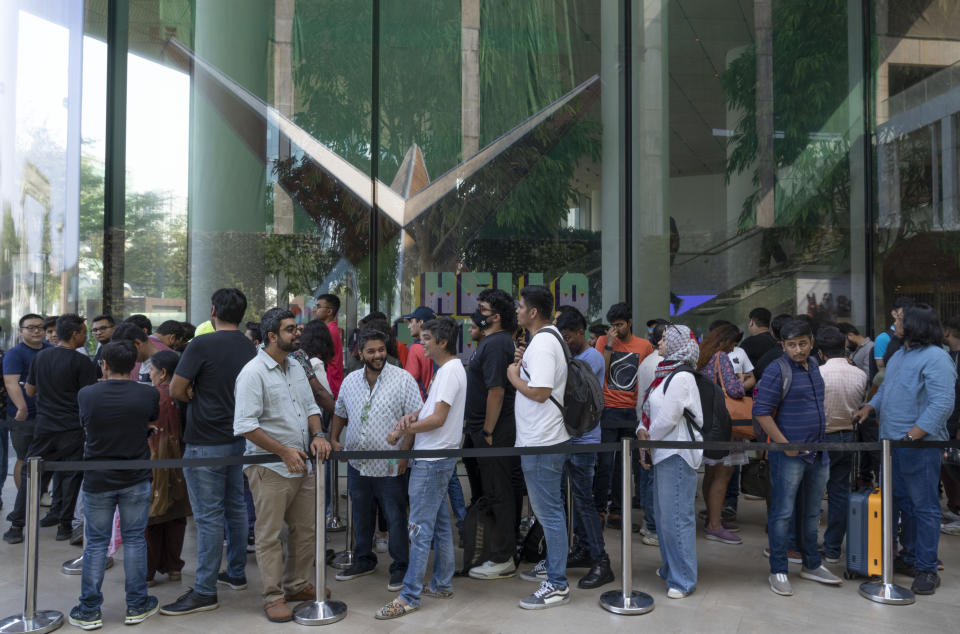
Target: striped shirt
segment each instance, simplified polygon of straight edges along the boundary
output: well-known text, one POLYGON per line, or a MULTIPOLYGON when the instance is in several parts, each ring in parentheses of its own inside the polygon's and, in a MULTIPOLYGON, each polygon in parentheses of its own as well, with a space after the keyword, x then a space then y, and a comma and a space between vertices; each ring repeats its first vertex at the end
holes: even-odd
POLYGON ((861 407, 864 401, 867 387, 867 376, 863 371, 843 358, 830 358, 819 370, 825 384, 825 395, 826 433, 852 430, 852 415, 861 407))
POLYGON ((789 391, 781 403, 781 389, 782 383, 780 365, 773 362, 766 368, 756 389, 753 408, 753 416, 773 416, 778 427, 788 441, 800 443, 823 442, 825 433, 825 385, 816 362, 812 357, 808 361, 808 370, 792 360, 784 353, 793 372, 793 378, 789 391))

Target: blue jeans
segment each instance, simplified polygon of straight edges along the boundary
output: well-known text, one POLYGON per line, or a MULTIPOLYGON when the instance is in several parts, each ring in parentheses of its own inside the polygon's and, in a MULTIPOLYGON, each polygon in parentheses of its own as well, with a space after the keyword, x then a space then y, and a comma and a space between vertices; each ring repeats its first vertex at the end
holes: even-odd
MULTIPOLYGON (((557 454, 521 455, 521 465, 526 484, 531 507, 543 529, 546 543, 546 564, 548 581, 557 588, 567 587, 568 583, 565 573, 568 549, 568 538, 562 496, 563 467, 569 455, 561 453, 557 454)), ((555 445, 557 449, 565 448, 568 442, 555 445)))
POLYGON ((822 563, 818 547, 817 529, 821 505, 829 473, 829 460, 821 451, 812 464, 799 456, 791 457, 779 451, 771 451, 769 455, 771 482, 771 497, 768 521, 768 534, 770 553, 770 574, 788 573, 787 551, 789 527, 793 518, 796 498, 802 494, 801 533, 799 538, 804 568, 816 570, 822 563))
POLYGON ((906 563, 914 565, 917 571, 937 572, 937 554, 939 541, 941 512, 938 494, 942 450, 932 449, 893 449, 892 460, 893 492, 895 507, 901 517, 901 547, 900 555, 906 563))
MULTIPOLYGON (((847 517, 850 493, 850 476, 853 458, 851 452, 830 452, 830 459, 829 476, 827 485, 828 501, 828 509, 827 528, 824 535, 823 546, 823 553, 832 558, 840 557, 842 543, 846 532, 847 517)), ((854 431, 840 431, 825 435, 825 442, 855 442, 856 436, 854 431)))
POLYGON ((449 497, 452 509, 457 521, 458 528, 461 526, 466 514, 466 503, 461 483, 454 467, 448 486, 449 497))
POLYGON ((85 541, 82 570, 80 603, 83 613, 90 614, 98 612, 103 602, 101 590, 108 549, 112 531, 115 509, 119 508, 123 550, 126 602, 128 608, 141 609, 147 606, 147 551, 145 535, 152 492, 151 482, 146 480, 123 489, 96 493, 84 492, 85 541))
POLYGON ((637 483, 637 495, 642 503, 644 514, 644 524, 648 532, 657 533, 655 494, 656 485, 655 480, 655 469, 647 470, 635 464, 634 466, 639 472, 639 479, 637 483))
POLYGON ((408 488, 410 503, 408 530, 410 543, 409 564, 405 574, 400 598, 408 605, 419 606, 432 543, 435 550, 433 572, 430 587, 434 592, 453 591, 452 578, 456 567, 450 513, 447 503, 447 494, 456 465, 456 457, 432 461, 416 459, 412 461, 408 488))
POLYGON ((660 572, 669 588, 674 588, 684 593, 690 593, 696 588, 697 579, 696 532, 697 528, 694 503, 697 489, 697 471, 689 466, 679 455, 673 455, 654 465, 655 501, 661 529, 658 533, 658 538, 662 561, 660 572))
POLYGON ((596 511, 593 495, 594 472, 597 458, 595 453, 568 453, 565 467, 570 476, 574 507, 576 543, 578 547, 586 549, 589 553, 592 560, 597 561, 606 557, 601 518, 596 511))
MULTIPOLYGON (((223 540, 226 535, 227 543, 227 574, 232 577, 244 577, 247 557, 246 547, 249 528, 243 482, 242 465, 185 467, 183 471, 197 529, 197 564, 194 591, 203 595, 217 595, 216 584, 223 553, 223 540)), ((184 459, 207 458, 244 455, 245 440, 240 439, 232 443, 217 445, 186 444, 184 459)))
POLYGON ((353 505, 352 517, 355 543, 354 548, 355 565, 362 566, 375 567, 378 560, 372 549, 378 501, 388 529, 388 551, 393 561, 390 566, 390 573, 408 568, 409 548, 406 520, 407 500, 405 488, 406 480, 402 475, 383 477, 362 476, 351 464, 348 468, 348 486, 353 505))

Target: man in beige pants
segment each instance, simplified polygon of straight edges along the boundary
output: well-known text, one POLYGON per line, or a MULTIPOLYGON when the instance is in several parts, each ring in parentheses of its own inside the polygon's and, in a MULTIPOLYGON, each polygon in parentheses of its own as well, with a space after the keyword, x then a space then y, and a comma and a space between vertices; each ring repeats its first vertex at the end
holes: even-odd
POLYGON ((305 373, 300 365, 287 359, 288 354, 297 349, 299 342, 294 314, 286 310, 272 309, 264 314, 261 325, 264 347, 243 369, 237 378, 234 433, 247 439, 245 455, 276 454, 282 458, 282 462, 246 466, 245 470, 256 510, 255 535, 257 561, 262 576, 264 608, 267 618, 274 622, 289 622, 294 616, 286 601, 315 600, 316 590, 308 580, 314 564, 315 530, 315 479, 310 474, 309 451, 326 460, 330 451, 330 444, 321 430, 320 409, 315 401, 305 373), (285 562, 279 537, 285 522, 288 528, 288 554, 285 562))

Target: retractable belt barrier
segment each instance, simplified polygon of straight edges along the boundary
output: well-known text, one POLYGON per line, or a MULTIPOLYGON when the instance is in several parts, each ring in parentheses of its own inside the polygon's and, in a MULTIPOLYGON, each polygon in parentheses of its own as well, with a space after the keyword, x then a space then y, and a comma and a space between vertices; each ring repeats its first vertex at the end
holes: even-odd
MULTIPOLYGON (((705 449, 771 451, 820 451, 835 452, 882 451, 882 500, 883 528, 882 579, 861 584, 859 591, 866 599, 883 604, 902 605, 913 603, 915 599, 911 590, 893 584, 893 553, 892 448, 929 449, 960 448, 960 440, 940 441, 894 441, 835 443, 765 443, 742 441, 644 441, 625 438, 615 443, 583 444, 564 443, 545 447, 470 448, 464 449, 430 450, 336 451, 330 453, 329 460, 520 456, 524 455, 594 453, 620 451, 622 464, 622 504, 624 509, 631 508, 630 489, 632 478, 631 449, 705 449)), ((38 611, 36 607, 39 513, 39 479, 44 471, 89 471, 155 469, 281 463, 281 458, 273 453, 255 455, 192 459, 136 460, 45 461, 35 456, 26 460, 28 495, 26 513, 24 589, 24 611, 0 621, 0 632, 49 632, 63 625, 63 614, 56 611, 38 611)), ((300 605, 295 611, 295 621, 303 625, 322 625, 339 621, 346 616, 347 606, 341 601, 322 600, 325 584, 326 501, 325 496, 326 469, 322 461, 313 456, 316 485, 316 576, 317 600, 300 605)), ((631 513, 622 513, 622 589, 604 592, 599 602, 606 611, 623 615, 644 614, 654 609, 654 600, 650 595, 632 589, 631 513)), ((11 428, 10 421, 2 421, 0 428, 11 428)))

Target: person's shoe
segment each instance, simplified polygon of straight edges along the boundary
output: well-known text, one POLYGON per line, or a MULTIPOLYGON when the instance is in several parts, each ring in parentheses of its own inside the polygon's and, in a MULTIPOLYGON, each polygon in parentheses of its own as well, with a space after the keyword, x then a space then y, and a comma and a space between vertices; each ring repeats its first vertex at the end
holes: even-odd
POLYGON ((620 529, 622 525, 621 514, 608 513, 606 519, 606 526, 609 528, 620 529))
POLYGON ((256 551, 255 542, 255 538, 253 534, 248 535, 247 545, 246 549, 248 553, 253 553, 256 551))
POLYGON ((181 581, 182 577, 182 573, 179 571, 168 572, 168 580, 172 582, 176 582, 181 581))
POLYGON ((203 595, 196 592, 191 588, 173 603, 163 606, 159 610, 161 614, 172 616, 176 616, 217 609, 218 605, 217 595, 203 595))
POLYGON ((919 571, 916 576, 911 586, 911 590, 918 595, 933 595, 940 584, 940 577, 935 571, 919 571))
POLYGON ((730 521, 722 520, 721 524, 722 524, 723 528, 732 533, 736 533, 740 531, 740 527, 737 523, 730 521))
POLYGON ((391 592, 398 592, 403 588, 404 578, 407 570, 395 570, 390 572, 390 577, 387 586, 387 590, 391 592))
POLYGON ((955 512, 949 509, 943 510, 942 514, 944 519, 950 522, 960 521, 960 513, 955 512))
MULTIPOLYGON (((787 555, 788 563, 793 564, 802 564, 802 554, 798 551, 787 549, 787 555)), ((769 547, 763 547, 763 555, 768 558, 770 557, 770 551, 769 547)))
POLYGON ((520 573, 521 578, 527 581, 546 582, 547 578, 546 562, 545 559, 537 563, 535 567, 529 570, 520 573))
POLYGON ((671 599, 680 599, 688 597, 691 593, 685 593, 675 588, 669 588, 667 592, 667 597, 671 599))
POLYGON ((590 556, 589 551, 583 548, 576 548, 578 549, 568 552, 566 568, 591 568, 593 561, 590 556))
POLYGON ((604 556, 603 558, 595 562, 586 576, 579 580, 577 587, 583 589, 593 589, 601 586, 613 581, 615 577, 610 565, 609 556, 604 556))
POLYGON ((435 591, 428 586, 424 586, 423 590, 421 591, 421 595, 424 596, 439 599, 451 599, 455 594, 453 590, 445 591, 435 591))
POLYGON ((894 559, 894 574, 900 574, 911 577, 915 577, 917 573, 913 564, 907 563, 899 556, 894 559))
POLYGON ((788 579, 787 574, 783 573, 769 574, 769 582, 771 590, 775 593, 784 596, 792 596, 793 592, 792 587, 788 579))
POLYGON ((822 553, 822 557, 823 561, 831 564, 835 564, 840 563, 841 558, 840 554, 835 554, 837 555, 832 554, 822 553))
POLYGON ((419 609, 419 606, 412 606, 402 602, 399 598, 395 598, 390 602, 378 609, 374 616, 379 620, 387 620, 400 617, 419 609))
POLYGON ((735 545, 742 544, 742 539, 721 526, 720 528, 716 529, 705 528, 705 536, 707 540, 716 541, 723 543, 735 545))
POLYGON ((376 535, 375 540, 374 549, 376 553, 386 553, 388 550, 388 539, 386 536, 376 535))
MULTIPOLYGON (((301 590, 294 594, 288 594, 284 597, 287 602, 316 601, 316 590, 313 584, 308 583, 301 590)), ((326 587, 325 594, 325 598, 329 599, 331 595, 330 589, 326 587)))
POLYGON ((517 567, 511 557, 507 561, 500 563, 496 563, 492 561, 485 561, 482 565, 471 568, 468 572, 468 576, 472 578, 489 580, 490 579, 497 579, 513 577, 517 574, 517 567))
POLYGON ((50 507, 52 504, 52 498, 49 492, 44 492, 41 496, 39 504, 42 507, 50 507))
POLYGON ((68 543, 75 546, 83 544, 84 534, 84 525, 81 521, 77 526, 73 527, 70 538, 68 543))
POLYGON ((960 535, 960 520, 956 520, 951 522, 941 524, 941 533, 948 535, 960 535))
POLYGON ((376 570, 376 566, 369 566, 361 564, 354 564, 354 565, 337 573, 335 577, 336 581, 345 581, 366 575, 373 574, 376 570))
POLYGON ((534 593, 519 602, 519 607, 526 609, 543 609, 568 603, 570 599, 569 587, 558 588, 545 580, 534 593))
POLYGON ((289 622, 293 620, 293 611, 282 597, 264 605, 264 611, 266 616, 269 621, 277 623, 289 622))
POLYGON ((124 620, 124 625, 134 625, 142 622, 151 616, 157 613, 159 609, 159 600, 154 596, 148 596, 145 605, 139 608, 127 607, 124 620))
POLYGON ((84 630, 92 630, 101 628, 103 624, 102 619, 102 614, 99 609, 95 612, 85 613, 79 605, 72 608, 68 617, 68 622, 74 626, 84 630))
POLYGON ((3 535, 3 541, 9 544, 17 544, 22 543, 24 539, 22 527, 11 526, 3 535))
POLYGON ((822 564, 819 568, 813 569, 802 568, 800 574, 801 578, 814 581, 828 585, 842 585, 842 580, 825 567, 822 564))
POLYGON ((39 521, 40 527, 50 527, 58 525, 60 522, 60 518, 49 513, 42 517, 39 521))
POLYGON ((225 572, 220 572, 217 577, 217 585, 224 585, 234 590, 239 591, 245 590, 248 586, 246 576, 236 577, 231 577, 225 572))
POLYGON ((68 523, 64 524, 60 524, 55 538, 56 541, 66 541, 71 539, 73 532, 72 523, 68 523))
POLYGON ((642 543, 649 546, 659 546, 659 542, 658 537, 656 532, 647 531, 643 536, 641 540, 642 543))
POLYGON ((732 522, 736 521, 737 517, 737 510, 731 506, 723 506, 721 513, 721 519, 726 522, 732 522))

